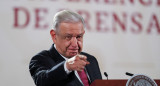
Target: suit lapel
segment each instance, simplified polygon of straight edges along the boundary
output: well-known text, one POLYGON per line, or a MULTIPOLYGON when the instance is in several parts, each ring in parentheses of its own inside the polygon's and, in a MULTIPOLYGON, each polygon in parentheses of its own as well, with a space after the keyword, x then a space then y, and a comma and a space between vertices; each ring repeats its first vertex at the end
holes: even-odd
POLYGON ((74 70, 73 72, 70 73, 68 77, 69 77, 69 80, 71 80, 72 84, 71 86, 83 86, 83 85, 79 80, 75 74, 74 70))
POLYGON ((58 52, 55 48, 54 45, 54 43, 49 50, 51 56, 57 64, 58 63, 59 63, 65 60, 58 52))
POLYGON ((82 86, 84 85, 79 81, 79 80, 75 74, 74 74, 76 79, 75 80, 75 85, 82 86))
POLYGON ((86 71, 87 75, 89 78, 89 84, 91 84, 93 80, 92 71, 90 71, 94 69, 90 69, 89 65, 86 66, 86 71))

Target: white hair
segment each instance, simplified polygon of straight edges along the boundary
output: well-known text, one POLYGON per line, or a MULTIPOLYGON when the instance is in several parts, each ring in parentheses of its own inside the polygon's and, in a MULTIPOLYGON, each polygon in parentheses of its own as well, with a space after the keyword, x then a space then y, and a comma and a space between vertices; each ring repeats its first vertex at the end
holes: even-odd
POLYGON ((59 28, 59 24, 63 22, 73 23, 82 22, 83 26, 84 29, 85 27, 85 23, 83 18, 81 18, 83 17, 78 14, 77 13, 66 10, 62 10, 64 11, 61 11, 55 14, 54 18, 53 19, 53 28, 54 30, 58 30, 59 28))

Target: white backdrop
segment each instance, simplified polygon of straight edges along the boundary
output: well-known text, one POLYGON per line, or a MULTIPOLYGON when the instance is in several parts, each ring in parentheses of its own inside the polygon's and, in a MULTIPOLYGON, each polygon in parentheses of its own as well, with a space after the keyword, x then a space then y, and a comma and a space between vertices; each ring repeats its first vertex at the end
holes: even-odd
POLYGON ((52 43, 49 32, 52 27, 52 19, 54 14, 58 11, 63 9, 67 9, 78 12, 85 18, 87 25, 86 33, 84 37, 84 47, 83 51, 87 52, 95 56, 98 60, 103 77, 103 79, 106 79, 102 73, 107 72, 109 76, 109 79, 129 79, 130 77, 125 75, 125 72, 130 72, 136 74, 145 74, 149 76, 154 79, 160 79, 160 15, 160 0, 1 0, 0 7, 1 5, 0 12, 0 69, 0 86, 35 86, 28 69, 30 58, 42 50, 46 50, 49 49, 52 43))

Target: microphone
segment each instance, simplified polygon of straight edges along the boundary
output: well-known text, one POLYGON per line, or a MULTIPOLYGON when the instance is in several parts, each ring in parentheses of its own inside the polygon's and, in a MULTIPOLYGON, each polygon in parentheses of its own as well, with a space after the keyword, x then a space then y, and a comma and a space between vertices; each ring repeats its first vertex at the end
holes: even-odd
POLYGON ((127 72, 126 71, 126 75, 131 76, 135 75, 134 74, 127 72))
POLYGON ((105 71, 104 74, 106 77, 108 81, 108 75, 105 71))

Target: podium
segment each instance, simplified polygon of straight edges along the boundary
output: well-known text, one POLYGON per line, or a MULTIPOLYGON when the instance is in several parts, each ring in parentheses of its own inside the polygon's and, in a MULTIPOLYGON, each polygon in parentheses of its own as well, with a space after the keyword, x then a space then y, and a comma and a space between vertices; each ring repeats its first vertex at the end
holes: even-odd
MULTIPOLYGON (((109 80, 96 80, 89 86, 126 86, 127 80, 128 79, 113 79, 109 80)), ((158 86, 160 86, 160 79, 155 79, 154 81, 156 82, 158 86)))

